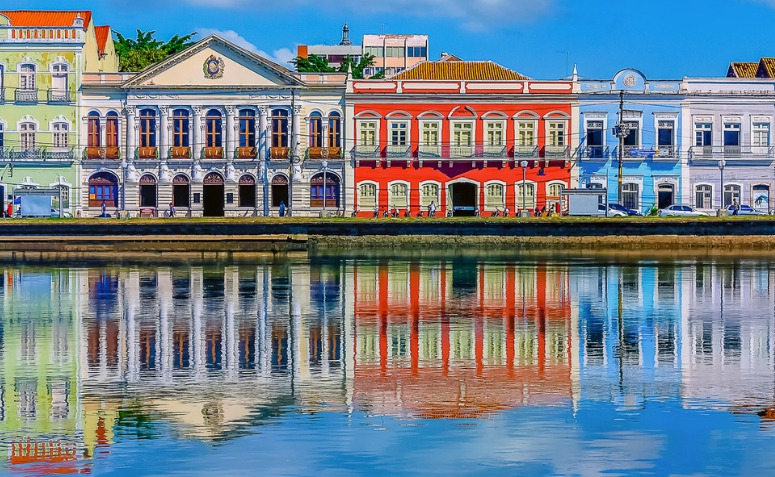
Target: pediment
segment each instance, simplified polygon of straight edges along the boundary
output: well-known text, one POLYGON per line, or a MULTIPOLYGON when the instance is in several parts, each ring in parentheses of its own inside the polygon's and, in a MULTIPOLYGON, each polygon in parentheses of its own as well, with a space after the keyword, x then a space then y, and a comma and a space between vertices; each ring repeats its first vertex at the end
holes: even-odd
POLYGON ((123 84, 124 88, 139 89, 236 89, 296 86, 304 84, 283 67, 239 47, 217 36, 210 36, 187 49, 163 61, 144 70, 123 84))

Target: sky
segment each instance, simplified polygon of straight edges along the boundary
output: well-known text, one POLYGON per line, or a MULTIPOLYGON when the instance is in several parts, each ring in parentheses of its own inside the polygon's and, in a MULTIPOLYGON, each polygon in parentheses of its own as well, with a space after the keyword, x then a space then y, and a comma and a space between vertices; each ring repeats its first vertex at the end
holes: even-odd
POLYGON ((679 79, 685 76, 724 76, 730 61, 756 61, 763 56, 775 56, 775 0, 663 0, 635 1, 591 0, 330 0, 323 2, 311 0, 73 0, 15 0, 4 5, 16 9, 91 9, 95 14, 95 24, 108 24, 126 36, 137 30, 155 30, 159 39, 167 39, 177 33, 217 34, 280 63, 293 59, 298 44, 335 44, 340 40, 342 24, 346 21, 350 26, 352 39, 358 41, 362 35, 382 32, 428 34, 431 59, 437 59, 444 50, 467 60, 492 60, 533 78, 554 79, 569 76, 575 63, 582 78, 611 79, 617 71, 629 67, 637 68, 651 79, 679 79))

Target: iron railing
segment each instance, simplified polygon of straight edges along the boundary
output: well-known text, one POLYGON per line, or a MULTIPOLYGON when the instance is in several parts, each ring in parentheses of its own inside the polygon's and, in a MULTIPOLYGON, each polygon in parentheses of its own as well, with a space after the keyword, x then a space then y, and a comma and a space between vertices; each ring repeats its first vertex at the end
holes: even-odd
POLYGON ((82 160, 87 160, 120 159, 120 147, 100 147, 90 146, 85 148, 82 153, 82 160))
POLYGON ((47 103, 69 103, 73 102, 73 98, 72 91, 67 90, 49 89, 47 92, 47 103))
POLYGON ((771 159, 775 158, 775 147, 771 146, 694 146, 689 149, 689 158, 695 160, 718 160, 720 159, 741 160, 771 159))
POLYGON ((38 103, 38 93, 36 89, 15 89, 15 102, 20 103, 38 103))
POLYGON ((341 159, 343 151, 341 147, 333 146, 331 147, 308 147, 305 152, 305 159, 341 159))
POLYGON ((73 162, 76 158, 75 147, 67 148, 55 148, 49 149, 36 147, 34 148, 23 148, 19 149, 13 148, 0 150, 0 158, 16 162, 73 162))

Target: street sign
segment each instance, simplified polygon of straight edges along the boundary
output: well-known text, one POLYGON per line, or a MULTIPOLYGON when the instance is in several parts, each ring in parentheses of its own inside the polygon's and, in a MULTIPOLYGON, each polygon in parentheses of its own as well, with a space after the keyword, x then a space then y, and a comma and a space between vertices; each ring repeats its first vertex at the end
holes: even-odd
POLYGON ((658 153, 658 151, 650 149, 633 149, 629 151, 630 155, 630 156, 637 157, 648 157, 659 154, 658 153))

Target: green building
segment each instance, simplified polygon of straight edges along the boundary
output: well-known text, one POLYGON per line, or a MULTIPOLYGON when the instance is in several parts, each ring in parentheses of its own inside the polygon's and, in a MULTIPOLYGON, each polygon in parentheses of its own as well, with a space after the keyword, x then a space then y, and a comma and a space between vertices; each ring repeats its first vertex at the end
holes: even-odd
POLYGON ((109 26, 94 26, 91 11, 0 11, 0 206, 5 212, 16 188, 61 188, 64 205, 72 214, 76 204, 80 203, 79 166, 80 152, 77 147, 84 123, 79 112, 80 89, 84 72, 114 72, 118 70, 118 61, 114 50, 109 26))

